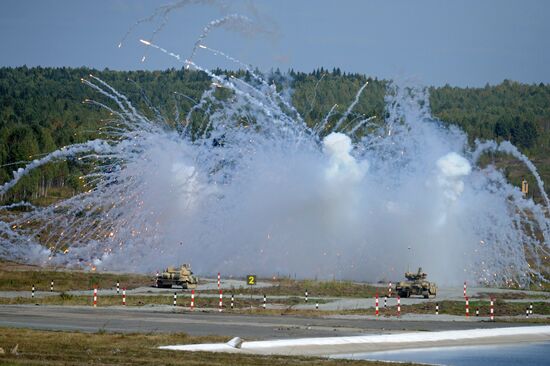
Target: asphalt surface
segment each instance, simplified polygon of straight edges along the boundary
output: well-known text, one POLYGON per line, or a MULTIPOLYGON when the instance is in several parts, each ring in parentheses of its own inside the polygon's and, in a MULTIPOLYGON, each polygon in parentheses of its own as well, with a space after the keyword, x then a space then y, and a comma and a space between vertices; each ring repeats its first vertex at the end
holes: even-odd
POLYGON ((120 307, 100 308, 84 307, 21 305, 1 305, 0 310, 0 327, 15 327, 50 330, 64 330, 90 332, 104 331, 109 332, 183 332, 193 335, 207 335, 238 336, 245 339, 269 339, 307 337, 341 336, 390 333, 408 331, 429 331, 520 326, 509 323, 485 322, 419 320, 396 320, 357 318, 314 318, 283 316, 238 315, 227 312, 221 313, 201 311, 177 313, 140 308, 125 309, 120 307))

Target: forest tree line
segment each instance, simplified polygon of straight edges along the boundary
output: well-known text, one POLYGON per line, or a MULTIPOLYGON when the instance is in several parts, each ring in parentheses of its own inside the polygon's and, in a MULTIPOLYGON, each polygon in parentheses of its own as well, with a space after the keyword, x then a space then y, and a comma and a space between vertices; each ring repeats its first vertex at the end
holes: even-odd
MULTIPOLYGON (((5 182, 12 178, 12 172, 32 160, 61 147, 98 137, 100 128, 109 115, 106 110, 82 102, 87 99, 101 99, 96 92, 81 82, 81 78, 85 78, 92 74, 104 80, 129 98, 139 110, 151 117, 154 113, 146 104, 151 103, 170 122, 189 111, 210 84, 210 78, 204 73, 190 70, 130 71, 95 70, 86 68, 68 68, 18 67, 14 68, 0 68, 0 182, 5 182)), ((430 102, 433 114, 446 123, 455 123, 467 132, 470 140, 481 139, 509 140, 534 161, 546 181, 550 183, 550 84, 524 84, 506 80, 502 84, 480 88, 430 87, 430 102)), ((309 73, 290 71, 284 74, 277 70, 269 74, 269 82, 274 82, 280 88, 289 88, 293 104, 309 126, 319 123, 336 103, 335 113, 343 113, 361 86, 368 80, 368 85, 349 119, 350 123, 354 120, 376 115, 375 120, 382 121, 384 117, 384 99, 388 82, 356 73, 346 73, 337 68, 330 70, 321 68, 309 73)), ((40 204, 46 204, 81 190, 80 184, 81 166, 69 160, 40 168, 22 180, 5 198, 4 202, 27 200, 40 204)), ((244 71, 231 73, 250 81, 251 75, 244 71)), ((515 179, 524 172, 508 172, 515 179)), ((214 70, 218 74, 229 73, 223 70, 214 70)))

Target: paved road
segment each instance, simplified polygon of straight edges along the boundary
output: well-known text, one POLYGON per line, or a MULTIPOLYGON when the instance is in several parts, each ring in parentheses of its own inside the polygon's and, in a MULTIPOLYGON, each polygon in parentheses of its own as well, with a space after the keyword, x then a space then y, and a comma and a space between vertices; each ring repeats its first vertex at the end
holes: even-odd
POLYGON ((126 309, 113 307, 105 308, 45 306, 25 305, 2 305, 0 309, 0 327, 19 327, 50 330, 68 330, 90 332, 104 331, 113 332, 183 332, 193 335, 210 335, 239 336, 246 339, 262 339, 334 336, 373 334, 407 331, 427 331, 482 328, 509 327, 515 325, 508 323, 434 321, 388 320, 380 319, 310 318, 300 317, 241 315, 198 312, 173 313, 141 308, 126 309))

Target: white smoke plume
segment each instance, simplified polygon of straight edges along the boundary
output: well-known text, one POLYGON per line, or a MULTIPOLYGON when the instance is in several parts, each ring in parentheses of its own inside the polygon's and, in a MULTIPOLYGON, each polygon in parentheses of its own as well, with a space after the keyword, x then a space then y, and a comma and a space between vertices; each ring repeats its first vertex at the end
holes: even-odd
POLYGON ((468 160, 455 152, 451 152, 437 160, 436 164, 439 171, 437 179, 440 186, 444 189, 444 193, 450 200, 455 201, 460 197, 464 189, 464 181, 461 179, 471 173, 471 166, 468 160))
MULTIPOLYGON (((100 268, 150 271, 169 264, 192 262, 198 273, 285 275, 305 277, 375 280, 400 277, 403 271, 420 265, 441 283, 460 283, 466 279, 486 283, 528 283, 542 280, 548 264, 542 259, 548 252, 549 223, 541 207, 526 199, 491 166, 484 169, 474 166, 478 152, 469 150, 465 134, 454 127, 448 128, 430 117, 425 90, 408 86, 389 88, 387 103, 389 116, 380 130, 357 141, 338 131, 322 137, 282 109, 282 99, 265 81, 254 85, 212 74, 215 82, 235 91, 234 98, 209 111, 208 125, 199 136, 178 134, 140 115, 122 95, 93 78, 119 109, 117 124, 127 127, 111 141, 76 145, 51 154, 23 168, 13 180, 1 186, 4 193, 25 173, 54 159, 74 156, 97 160, 101 167, 82 179, 91 183, 89 191, 46 208, 29 207, 28 213, 8 215, 2 227, 2 256, 40 262, 51 261, 72 266, 96 266, 100 268), (255 118, 247 126, 240 123, 244 109, 255 118)), ((214 97, 208 89, 200 103, 208 106, 214 97)))
POLYGON ((254 28, 252 20, 247 17, 243 15, 237 14, 230 14, 221 18, 210 21, 204 28, 202 32, 196 42, 193 48, 190 56, 188 60, 193 61, 195 56, 198 49, 202 44, 212 30, 220 27, 224 27, 247 34, 251 33, 254 28))

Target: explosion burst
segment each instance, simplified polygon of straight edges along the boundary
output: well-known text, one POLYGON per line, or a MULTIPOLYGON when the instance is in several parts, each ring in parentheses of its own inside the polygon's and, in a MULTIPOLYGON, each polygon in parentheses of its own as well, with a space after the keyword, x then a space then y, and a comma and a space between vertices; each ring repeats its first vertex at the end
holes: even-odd
MULTIPOLYGON (((188 60, 183 64, 209 74, 213 83, 186 117, 185 127, 179 132, 169 127, 162 118, 148 119, 122 94, 94 75, 82 81, 105 97, 105 102, 85 101, 108 109, 114 115, 105 139, 72 145, 51 153, 16 171, 13 179, 0 186, 0 194, 6 193, 27 173, 45 164, 69 158, 94 166, 91 172, 81 177, 89 190, 47 207, 35 207, 25 202, 2 207, 3 220, 0 224, 0 257, 36 262, 53 262, 69 266, 89 265, 103 269, 150 271, 170 263, 191 262, 198 273, 259 274, 295 274, 306 277, 376 280, 398 276, 409 266, 421 266, 441 283, 459 283, 466 280, 489 284, 507 284, 511 281, 524 285, 547 280, 550 230, 547 196, 543 207, 526 198, 492 165, 482 168, 476 164, 483 151, 508 152, 524 162, 538 180, 542 192, 542 183, 532 163, 509 143, 484 142, 471 149, 462 130, 444 125, 430 115, 427 90, 412 85, 393 85, 387 89, 385 123, 375 126, 370 117, 343 124, 368 84, 364 84, 342 117, 334 120, 333 111, 311 129, 284 95, 254 72, 252 82, 213 73, 188 60), (227 88, 231 95, 226 101, 216 98, 216 88, 227 88), (363 136, 356 134, 368 125, 371 132, 363 136), (200 108, 208 118, 193 118, 200 108), (23 206, 27 209, 16 213, 12 209, 23 206), (332 117, 332 131, 325 131, 332 117)), ((202 49, 238 62, 233 58, 203 45, 203 36, 193 52, 202 49)), ((141 42, 181 61, 180 56, 145 40, 141 42)))

